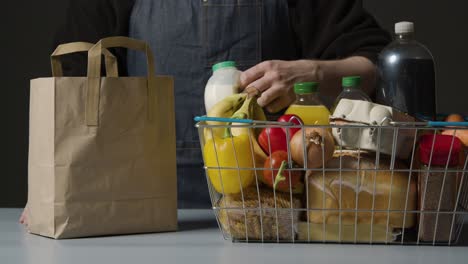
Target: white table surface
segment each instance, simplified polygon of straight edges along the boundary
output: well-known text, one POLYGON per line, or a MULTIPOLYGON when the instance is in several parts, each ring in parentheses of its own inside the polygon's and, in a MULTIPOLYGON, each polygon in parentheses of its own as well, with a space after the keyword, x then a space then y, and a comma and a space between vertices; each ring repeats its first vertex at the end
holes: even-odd
MULTIPOLYGON (((189 264, 224 263, 266 263, 270 264, 279 263, 283 264, 296 263, 344 263, 349 264, 376 263, 380 264, 393 263, 429 264, 434 263, 451 264, 468 263, 468 246, 448 247, 416 246, 354 245, 319 244, 257 244, 233 243, 222 238, 211 210, 179 210, 179 232, 156 234, 121 236, 65 240, 58 241, 29 234, 25 230, 17 221, 21 211, 20 209, 0 209, 0 264, 33 263, 63 264, 72 263, 81 264, 98 263, 102 264, 139 263, 185 263, 189 264)), ((464 241, 467 241, 467 229, 465 225, 464 241)))

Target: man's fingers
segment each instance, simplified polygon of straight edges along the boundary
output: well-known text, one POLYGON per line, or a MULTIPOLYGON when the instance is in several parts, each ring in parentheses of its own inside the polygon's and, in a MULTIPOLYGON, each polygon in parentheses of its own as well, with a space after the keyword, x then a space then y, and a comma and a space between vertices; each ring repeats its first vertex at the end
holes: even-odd
POLYGON ((283 94, 282 91, 281 87, 276 86, 272 86, 274 87, 271 87, 261 94, 257 101, 258 103, 261 107, 265 107, 275 100, 275 99, 279 97, 283 94))
POLYGON ((286 94, 278 97, 265 107, 268 112, 272 113, 276 113, 284 109, 289 106, 290 106, 290 104, 294 102, 294 98, 296 97, 292 97, 290 94, 286 94))
POLYGON ((241 74, 241 88, 251 96, 260 96, 257 100, 258 104, 263 107, 267 107, 268 112, 277 112, 288 106, 294 99, 288 93, 290 85, 287 77, 288 75, 280 66, 285 64, 287 62, 271 61, 265 61, 247 70, 241 74))
POLYGON ((240 79, 242 88, 246 88, 250 86, 250 84, 259 79, 263 77, 268 70, 270 69, 272 62, 270 61, 267 61, 260 63, 241 73, 240 79))
POLYGON ((247 93, 249 98, 252 97, 260 97, 261 93, 256 87, 250 86, 248 87, 243 91, 246 93, 247 93))
POLYGON ((261 78, 249 84, 245 90, 248 94, 256 93, 259 95, 263 93, 265 91, 271 88, 271 87, 275 80, 273 76, 267 73, 261 78))
POLYGON ((245 71, 241 74, 240 81, 240 85, 241 89, 243 89, 249 87, 251 83, 263 77, 265 73, 256 68, 256 66, 253 66, 255 67, 248 69, 250 70, 245 71))

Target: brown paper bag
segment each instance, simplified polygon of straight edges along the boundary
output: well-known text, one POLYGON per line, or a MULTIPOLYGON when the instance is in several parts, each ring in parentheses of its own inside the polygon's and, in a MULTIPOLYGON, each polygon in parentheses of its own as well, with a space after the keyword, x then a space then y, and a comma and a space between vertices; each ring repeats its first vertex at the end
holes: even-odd
POLYGON ((87 43, 76 43, 60 46, 52 56, 53 77, 31 80, 30 115, 28 217, 29 232, 53 238, 62 238, 167 231, 175 231, 177 224, 176 159, 173 78, 154 75, 153 55, 145 42, 122 37, 105 38, 91 48, 87 43), (148 77, 118 77, 115 59, 105 50, 112 47, 123 47, 146 52, 148 68, 148 77), (59 55, 88 50, 88 77, 62 77, 59 55), (106 57, 107 77, 100 77, 102 53, 106 57))

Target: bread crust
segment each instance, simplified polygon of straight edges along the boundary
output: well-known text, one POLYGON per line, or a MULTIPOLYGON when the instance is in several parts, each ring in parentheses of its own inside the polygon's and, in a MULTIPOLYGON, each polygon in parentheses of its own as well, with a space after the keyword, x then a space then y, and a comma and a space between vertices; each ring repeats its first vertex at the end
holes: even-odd
POLYGON ((341 220, 341 224, 370 223, 381 225, 388 225, 393 228, 408 228, 414 226, 416 215, 404 211, 416 210, 417 202, 417 193, 416 176, 410 176, 409 171, 397 171, 408 169, 403 163, 396 160, 391 168, 391 160, 386 156, 380 156, 377 165, 376 154, 368 152, 348 151, 337 151, 334 155, 333 159, 329 161, 323 171, 308 171, 305 180, 308 187, 308 221, 315 223, 323 223, 338 224, 341 220))

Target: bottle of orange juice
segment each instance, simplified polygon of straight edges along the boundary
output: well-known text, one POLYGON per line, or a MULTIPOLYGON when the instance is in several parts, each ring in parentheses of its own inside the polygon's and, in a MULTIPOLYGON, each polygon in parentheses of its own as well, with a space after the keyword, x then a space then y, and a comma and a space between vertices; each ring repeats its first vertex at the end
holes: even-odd
POLYGON ((318 82, 306 82, 304 83, 298 83, 294 85, 294 91, 296 94, 296 101, 287 109, 286 114, 294 114, 300 117, 303 121, 305 125, 328 125, 330 113, 327 107, 322 104, 318 96, 318 82))

